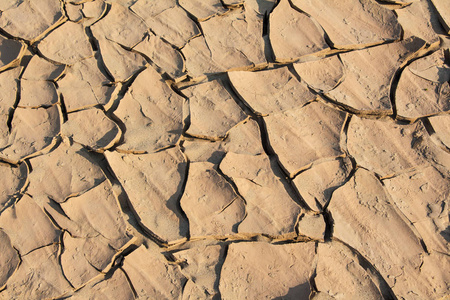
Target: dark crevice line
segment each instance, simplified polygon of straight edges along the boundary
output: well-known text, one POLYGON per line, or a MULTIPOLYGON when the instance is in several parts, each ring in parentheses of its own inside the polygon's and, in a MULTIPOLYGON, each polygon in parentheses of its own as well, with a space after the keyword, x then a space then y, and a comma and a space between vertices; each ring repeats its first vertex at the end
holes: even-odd
MULTIPOLYGON (((379 5, 384 6, 382 5, 390 6, 394 7, 395 5, 396 9, 398 9, 403 8, 408 6, 412 3, 402 3, 404 4, 389 1, 387 0, 375 0, 379 5)), ((391 10, 395 13, 396 14, 395 10, 391 10)))
MULTIPOLYGON (((102 11, 102 15, 93 23, 86 27, 86 28, 90 27, 89 28, 97 23, 106 17, 109 13, 111 9, 111 3, 105 2, 104 3, 105 7, 103 13, 102 11)), ((83 16, 84 16, 84 12, 82 11, 83 16)), ((83 5, 84 7, 84 2, 83 5)))
POLYGON ((128 90, 132 84, 136 79, 140 73, 141 73, 147 69, 147 67, 144 67, 137 71, 127 80, 123 82, 122 81, 122 86, 120 91, 119 91, 118 95, 123 97, 128 91, 128 90))
POLYGON ((143 153, 137 153, 129 152, 129 154, 139 155, 140 154, 149 154, 154 153, 152 154, 160 153, 169 149, 171 149, 177 147, 177 144, 171 144, 173 145, 169 145, 158 149, 152 152, 148 152, 146 151, 143 153))
MULTIPOLYGON (((444 49, 444 63, 448 65, 449 67, 450 65, 450 49, 446 48, 448 49, 444 49)), ((450 84, 450 79, 449 82, 450 84)))
POLYGON ((69 13, 68 15, 66 5, 70 3, 67 3, 63 0, 59 0, 61 9, 62 11, 63 16, 67 18, 67 20, 69 20, 70 22, 69 13))
POLYGON ((324 241, 327 242, 331 241, 331 240, 333 236, 334 228, 334 221, 330 212, 325 208, 324 208, 322 212, 323 217, 325 224, 325 228, 324 241))
MULTIPOLYGON (((14 250, 16 253, 19 260, 19 261, 13 272, 9 277, 8 279, 12 277, 17 271, 22 264, 23 262, 22 255, 21 255, 19 250, 15 247, 11 245, 14 250)), ((0 293, 7 289, 8 284, 7 280, 3 286, 0 286, 0 293)))
POLYGON ((35 248, 31 250, 26 253, 22 254, 22 258, 23 257, 30 254, 31 253, 41 249, 55 245, 59 245, 59 240, 58 242, 54 242, 40 246, 35 248))
POLYGON ((291 7, 293 9, 302 14, 306 15, 316 26, 320 28, 323 33, 323 37, 326 43, 329 47, 331 49, 337 49, 332 41, 325 30, 319 22, 314 19, 316 18, 313 17, 305 11, 304 11, 295 5, 292 1, 293 0, 288 0, 291 7))
MULTIPOLYGON (((37 40, 36 37, 31 41, 22 40, 36 51, 39 51, 37 47, 38 44, 53 32, 57 29, 64 25, 65 23, 70 22, 68 18, 63 15, 62 15, 60 19, 55 21, 55 22, 42 33, 39 35, 37 40), (54 25, 57 24, 57 26, 54 25)), ((55 62, 53 62, 57 64, 59 63, 55 62)))
MULTIPOLYGON (((319 240, 317 240, 308 236, 301 234, 297 235, 297 236, 286 239, 279 240, 267 234, 260 234, 259 236, 255 237, 256 238, 250 242, 257 241, 261 241, 260 238, 262 237, 268 239, 273 239, 270 241, 264 241, 274 245, 282 245, 291 244, 304 243, 315 242, 319 242, 319 240)), ((292 233, 294 234, 296 232, 289 232, 288 235, 292 233)), ((242 241, 245 242, 249 242, 247 241, 242 241)))
MULTIPOLYGON (((426 245, 422 237, 419 237, 419 241, 421 246, 425 253, 430 254, 430 253, 427 246, 426 245)), ((411 223, 411 226, 413 226, 415 225, 411 223)))
POLYGON ((347 177, 341 185, 337 187, 332 191, 330 195, 330 199, 325 204, 322 209, 322 212, 326 226, 324 239, 327 243, 329 240, 330 242, 333 237, 334 229, 334 220, 332 214, 332 213, 328 208, 330 204, 333 199, 334 192, 348 183, 353 179, 356 172, 357 168, 356 160, 351 156, 348 156, 352 164, 352 169, 347 177))
POLYGON ((118 126, 121 132, 121 135, 119 141, 114 145, 110 148, 107 150, 112 151, 113 151, 120 145, 124 144, 124 140, 125 134, 127 130, 125 124, 113 113, 107 113, 106 115, 118 126))
MULTIPOLYGON (((174 0, 176 1, 176 5, 184 11, 189 18, 190 19, 195 23, 199 30, 201 35, 204 36, 203 30, 201 26, 200 22, 197 18, 196 16, 195 16, 181 5, 180 6, 179 0, 174 0)), ((181 47, 182 48, 185 46, 181 47)))
MULTIPOLYGON (((170 42, 165 38, 159 35, 148 25, 147 24, 143 18, 134 11, 132 7, 137 1, 137 0, 133 3, 133 4, 129 6, 128 10, 135 16, 142 21, 142 22, 147 28, 147 32, 146 36, 150 33, 159 38, 164 42, 171 46, 174 49, 180 52, 182 51, 180 51, 185 45, 178 47, 173 44, 170 42)), ((183 6, 177 5, 186 12, 189 18, 193 21, 198 25, 198 22, 191 17, 192 15, 182 7, 183 6)), ((187 41, 187 43, 192 39, 197 37, 199 36, 194 36, 187 41)), ((203 34, 202 30, 200 26, 198 26, 201 33, 202 34, 203 34)), ((171 9, 170 8, 163 10, 165 11, 169 9, 171 9)), ((135 47, 136 45, 132 46, 135 47)))
MULTIPOLYGON (((303 81, 300 76, 295 69, 293 63, 291 63, 287 65, 286 66, 288 70, 291 74, 298 82, 302 82, 303 81)), ((315 90, 311 89, 307 84, 308 90, 314 94, 318 94, 315 90)))
MULTIPOLYGON (((392 118, 396 119, 399 117, 398 114, 396 103, 396 93, 400 79, 402 74, 409 65, 415 61, 419 59, 421 59, 430 55, 437 51, 439 49, 433 49, 433 47, 428 47, 426 48, 426 52, 411 59, 407 60, 405 64, 397 69, 392 77, 390 86, 389 95, 390 102, 393 110, 392 118)), ((417 54, 420 50, 420 49, 416 51, 417 54)))
MULTIPOLYGON (((72 221, 66 213, 58 202, 53 199, 49 197, 46 197, 50 200, 48 203, 49 206, 58 213, 65 218, 69 219, 68 220, 72 221)), ((47 216, 58 229, 64 231, 68 231, 58 224, 58 223, 53 217, 51 213, 45 208, 43 208, 47 216)))
MULTIPOLYGON (((6 202, 2 204, 2 208, 0 208, 0 215, 9 208, 11 207, 20 200, 23 195, 12 195, 6 202)), ((2 162, 3 164, 3 161, 2 162)))
POLYGON ((55 299, 68 299, 72 297, 76 293, 80 290, 85 289, 91 289, 96 286, 110 279, 114 274, 114 273, 119 271, 123 272, 134 296, 137 297, 136 291, 135 291, 130 279, 129 278, 127 273, 122 269, 124 257, 132 252, 137 249, 138 246, 132 244, 122 251, 114 256, 110 264, 106 268, 106 272, 100 270, 94 266, 88 260, 88 264, 90 265, 100 273, 81 285, 75 288, 71 291, 55 299), (97 279, 100 275, 102 277, 97 279))
MULTIPOLYGON (((98 272, 101 273, 102 271, 101 269, 93 265, 86 256, 86 253, 83 253, 83 256, 88 264, 90 266, 98 272)), ((108 243, 108 248, 114 251, 116 250, 114 249, 113 249, 108 243)))
POLYGON ((96 60, 99 71, 112 83, 115 81, 114 77, 110 74, 102 58, 101 51, 98 40, 94 36, 90 27, 85 27, 85 32, 87 36, 92 49, 94 52, 94 57, 96 60))
MULTIPOLYGON (((189 278, 185 278, 187 279, 183 282, 182 281, 181 288, 181 293, 180 293, 183 299, 184 298, 185 298, 184 296, 183 298, 185 291, 185 287, 186 289, 187 283, 188 283, 190 279, 189 278)), ((186 295, 186 296, 187 299, 189 295, 186 295)))
POLYGON ((393 112, 392 118, 397 118, 398 112, 397 113, 396 98, 396 93, 398 85, 401 75, 406 67, 405 65, 405 68, 401 68, 397 70, 394 74, 390 87, 389 93, 389 97, 393 112))
POLYGON ((234 4, 230 4, 230 5, 225 4, 223 0, 220 0, 221 3, 226 9, 233 10, 242 8, 244 5, 244 0, 242 0, 238 3, 234 4))
POLYGON ((180 261, 172 254, 174 253, 170 252, 164 251, 165 252, 160 252, 162 256, 163 255, 167 262, 177 265, 181 265, 180 266, 184 263, 180 261))
POLYGON ((302 213, 299 213, 295 222, 294 227, 294 231, 297 236, 299 236, 301 234, 299 228, 299 224, 301 221, 305 216, 305 214, 301 212, 302 213))
POLYGON ((425 129, 430 137, 436 134, 436 132, 433 127, 431 123, 427 117, 421 119, 423 126, 424 124, 425 129))
MULTIPOLYGON (((229 71, 222 71, 220 72, 210 73, 206 73, 200 76, 194 78, 187 74, 187 78, 176 83, 174 83, 182 89, 186 87, 198 84, 202 82, 211 81, 222 76, 229 71)), ((243 70, 254 71, 265 69, 274 69, 287 66, 293 63, 298 63, 302 62, 305 57, 300 57, 293 59, 288 62, 272 62, 250 66, 247 66, 247 68, 243 68, 243 70)), ((361 50, 397 42, 400 42, 397 40, 388 40, 376 44, 363 46, 361 48, 347 49, 344 48, 340 49, 332 49, 330 53, 323 54, 324 58, 339 54, 344 53, 361 50)), ((377 112, 368 112, 368 114, 380 114, 377 112)), ((184 56, 181 50, 180 53, 184 56)), ((355 113, 360 113, 356 111, 355 113)))
MULTIPOLYGON (((180 52, 181 54, 181 51, 184 47, 185 45, 181 47, 178 47, 174 45, 165 38, 161 36, 160 36, 154 32, 151 28, 148 28, 148 31, 155 35, 155 36, 159 38, 165 43, 169 45, 174 49, 180 52)), ((196 38, 198 37, 193 37, 189 40, 196 38)), ((187 44, 189 42, 188 40, 187 44)))
MULTIPOLYGON (((93 35, 89 36, 87 33, 91 31, 86 28, 86 32, 89 38, 89 41, 92 41, 94 46, 91 47, 99 49, 95 52, 94 57, 97 61, 97 65, 99 69, 106 78, 108 78, 112 85, 113 84, 122 83, 122 81, 116 81, 116 80, 106 65, 103 59, 102 48, 101 50, 100 45, 98 41, 93 35)), ((139 73, 145 69, 145 67, 141 67, 136 73, 132 74, 132 76, 127 80, 131 80, 135 74, 139 73)), ((125 49, 124 47, 117 43, 108 39, 106 40, 117 45, 122 48, 125 49)))
POLYGON ((347 247, 358 258, 358 262, 360 266, 377 279, 378 282, 373 282, 378 286, 379 290, 385 300, 397 300, 397 298, 392 290, 389 285, 381 274, 374 265, 357 250, 341 240, 335 239, 347 247))
POLYGON ((146 70, 146 68, 144 67, 135 73, 126 81, 122 83, 121 82, 117 83, 116 84, 116 90, 119 86, 121 88, 120 89, 117 94, 115 99, 112 98, 115 93, 113 92, 109 101, 113 101, 111 106, 106 112, 106 113, 110 118, 112 114, 115 110, 116 110, 120 103, 120 101, 125 95, 128 91, 130 87, 140 73, 146 70))
POLYGON ((278 6, 279 2, 279 0, 272 8, 270 12, 266 12, 263 17, 263 28, 262 37, 264 44, 264 52, 266 60, 269 63, 274 63, 275 61, 275 56, 271 42, 270 37, 270 15, 273 11, 277 6, 278 6))
POLYGON ((283 185, 286 191, 297 204, 304 209, 311 210, 309 206, 303 198, 297 188, 293 185, 288 172, 281 163, 278 156, 273 149, 271 145, 268 133, 267 126, 263 117, 258 115, 256 122, 257 121, 260 129, 261 139, 265 153, 269 157, 270 161, 271 169, 275 177, 278 177, 283 185))
POLYGON ((311 15, 309 14, 305 11, 296 6, 292 1, 293 0, 287 0, 289 3, 290 7, 298 12, 307 16, 307 17, 311 18, 311 15))
POLYGON ((136 299, 138 298, 138 295, 136 290, 132 283, 131 279, 130 278, 126 272, 122 267, 119 267, 119 268, 124 274, 126 279, 133 294, 136 299))
POLYGON ((98 41, 94 36, 90 27, 85 27, 85 33, 88 37, 88 40, 90 44, 92 49, 94 52, 98 52, 99 50, 99 45, 98 41))
POLYGON ((351 155, 348 150, 348 131, 350 123, 352 118, 352 114, 347 113, 345 121, 345 123, 343 124, 340 136, 340 147, 342 152, 346 154, 346 156, 350 157, 350 158, 352 162, 352 167, 353 165, 354 158, 351 155))
MULTIPOLYGON (((29 49, 31 49, 34 54, 38 56, 55 65, 61 65, 61 63, 57 61, 55 61, 51 59, 46 56, 39 50, 38 45, 45 37, 43 37, 43 38, 38 41, 37 41, 34 43, 29 45, 29 49)), ((62 23, 51 31, 47 35, 61 26, 65 23, 62 23)))
MULTIPOLYGON (((183 127, 181 136, 185 136, 191 124, 190 104, 189 99, 189 98, 185 95, 172 83, 166 82, 174 93, 178 95, 184 99, 183 106, 183 127)), ((182 145, 182 141, 180 139, 180 145, 182 145)))
POLYGON ((173 84, 175 85, 175 86, 181 90, 182 90, 189 87, 219 79, 228 77, 227 76, 228 71, 220 71, 222 72, 210 73, 206 73, 200 76, 194 78, 187 74, 187 78, 179 82, 173 84))
POLYGON ((17 80, 16 88, 17 86, 17 88, 15 101, 12 108, 11 107, 8 113, 7 124, 7 126, 10 134, 12 131, 12 122, 14 115, 14 113, 19 104, 21 97, 21 80, 23 72, 22 72, 17 80))
POLYGON ((326 104, 330 105, 336 109, 340 111, 346 112, 349 114, 357 116, 363 118, 376 118, 391 117, 392 119, 392 112, 391 110, 369 111, 361 111, 357 110, 352 107, 332 99, 329 95, 320 93, 318 99, 318 100, 323 102, 326 104))
POLYGON ((433 250, 433 252, 438 253, 441 255, 446 256, 450 258, 450 253, 446 253, 438 250, 433 250))
POLYGON ((184 221, 186 225, 186 237, 189 241, 191 235, 190 234, 190 221, 186 213, 183 209, 181 205, 181 199, 183 198, 189 177, 190 162, 188 158, 184 153, 184 149, 180 146, 180 149, 183 153, 184 158, 185 156, 186 162, 186 167, 184 171, 184 176, 183 180, 180 184, 181 186, 179 189, 179 196, 175 199, 176 205, 181 217, 180 224, 180 231, 182 230, 181 226, 183 222, 181 221, 184 221))
POLYGON ((317 270, 318 252, 318 242, 316 242, 315 245, 315 255, 313 272, 311 274, 308 281, 309 281, 310 288, 311 292, 311 295, 314 295, 319 292, 315 279, 317 276, 317 270))
POLYGON ((323 242, 323 241, 311 238, 307 236, 303 235, 298 235, 293 231, 276 237, 268 234, 258 233, 236 233, 231 235, 219 236, 197 236, 188 241, 183 241, 179 243, 174 244, 170 244, 167 248, 167 252, 174 253, 188 249, 192 245, 196 243, 201 243, 207 241, 211 242, 212 245, 216 245, 255 242, 264 242, 275 245, 293 244, 298 243, 319 242, 323 242))
MULTIPOLYGON (((13 105, 12 109, 9 110, 8 115, 7 122, 7 126, 10 133, 12 130, 12 122, 14 115, 14 113, 20 102, 21 96, 21 81, 29 62, 31 59, 31 57, 27 58, 23 57, 19 65, 23 67, 23 68, 20 73, 18 78, 17 79, 17 84, 16 86, 17 88, 15 101, 13 105)), ((32 55, 34 54, 32 48, 31 50, 29 46, 29 49, 32 55)))
POLYGON ((59 98, 61 110, 63 117, 63 123, 67 122, 68 120, 68 116, 67 109, 65 104, 64 97, 62 93, 59 93, 59 98))
MULTIPOLYGON (((248 203, 247 202, 244 197, 240 194, 238 189, 236 185, 232 179, 225 175, 219 167, 217 167, 215 170, 230 184, 238 196, 243 199, 246 205, 248 203)), ((190 112, 188 116, 186 119, 186 127, 184 131, 183 129, 183 136, 185 136, 190 137, 190 135, 186 133, 186 132, 190 125, 190 112)), ((227 81, 221 80, 222 85, 224 86, 226 90, 230 92, 231 87, 227 81)), ((180 91, 176 88, 172 89, 178 94, 186 99, 186 102, 190 100, 180 91)), ((240 105, 239 101, 236 101, 236 97, 233 97, 233 98, 239 106, 240 105)), ((236 225, 236 230, 235 230, 237 233, 237 227, 243 220, 236 225)), ((206 140, 197 137, 191 137, 193 138, 197 139, 206 140)), ((180 145, 182 148, 184 153, 184 149, 182 143, 180 145)), ((223 140, 217 140, 219 141, 213 141, 215 142, 219 142, 223 140)), ((188 156, 185 153, 186 157, 188 156)), ((223 159, 224 155, 222 158, 223 159)))
MULTIPOLYGON (((237 196, 241 198, 245 205, 245 214, 243 218, 237 223, 233 225, 232 230, 233 232, 238 233, 238 229, 240 225, 246 219, 248 214, 247 207, 248 203, 247 201, 242 195, 239 191, 239 190, 236 184, 233 180, 233 179, 229 177, 225 174, 223 172, 220 168, 220 162, 219 165, 215 170, 221 176, 230 184, 237 196)), ((235 198, 235 200, 233 202, 237 200, 235 198)))
MULTIPOLYGON (((15 37, 7 32, 7 31, 0 27, 0 34, 5 37, 12 40, 17 40, 25 42, 28 46, 29 44, 29 42, 28 41, 21 38, 15 37)), ((0 14, 1 16, 1 11, 0 14)))
POLYGON ((62 266, 62 254, 63 254, 65 250, 64 246, 63 239, 64 232, 62 232, 61 236, 60 234, 60 239, 58 253, 58 258, 57 256, 59 266, 61 270, 61 274, 62 274, 64 278, 72 288, 75 288, 68 278, 67 277, 62 266))
POLYGON ((278 156, 275 152, 271 146, 266 125, 263 117, 255 113, 245 101, 245 100, 234 87, 230 82, 228 77, 224 85, 228 92, 232 95, 236 102, 241 108, 244 112, 248 114, 251 118, 257 122, 260 130, 260 135, 263 149, 265 153, 268 157, 271 165, 271 169, 275 177, 279 178, 285 189, 287 193, 291 196, 292 200, 298 204, 301 207, 307 210, 311 210, 311 209, 301 195, 297 188, 294 186, 289 178, 289 174, 280 161, 278 156))
MULTIPOLYGON (((112 266, 112 268, 117 268, 122 267, 125 257, 129 255, 140 247, 140 245, 136 244, 131 244, 125 249, 117 256, 114 259, 112 266)), ((109 271, 108 273, 110 273, 109 271)))
POLYGON ((275 56, 272 45, 270 40, 270 36, 269 35, 265 35, 264 37, 263 35, 264 48, 264 52, 265 58, 268 63, 274 63, 275 61, 275 56))
POLYGON ((238 106, 242 109, 244 113, 255 119, 257 116, 253 112, 249 105, 247 104, 235 89, 231 82, 229 78, 228 73, 225 73, 223 77, 217 80, 225 89, 233 99, 238 106))
POLYGON ((220 282, 222 269, 228 254, 229 248, 229 244, 224 244, 226 245, 222 245, 220 256, 221 258, 215 267, 216 276, 216 280, 214 284, 214 289, 218 292, 216 293, 218 294, 214 295, 213 300, 218 300, 222 298, 219 286, 220 282))
POLYGON ((116 194, 116 198, 119 204, 122 213, 127 216, 126 221, 140 234, 148 238, 161 247, 165 246, 166 242, 142 224, 138 215, 131 203, 131 202, 125 190, 118 179, 106 158, 103 154, 97 153, 93 153, 94 156, 102 157, 97 161, 99 161, 99 165, 108 181, 114 186, 120 187, 120 194, 116 194))
MULTIPOLYGON (((428 117, 426 117, 419 119, 421 120, 423 125, 429 136, 433 141, 434 139, 436 143, 439 148, 448 153, 450 153, 450 147, 442 141, 441 137, 437 134, 430 121, 428 117)), ((444 114, 447 115, 449 114, 444 114)))
POLYGON ((414 224, 408 217, 400 208, 397 204, 391 197, 389 193, 386 189, 385 183, 384 182, 378 174, 374 174, 379 181, 385 191, 386 194, 390 200, 389 199, 389 204, 399 217, 410 229, 414 235, 417 239, 422 248, 425 253, 430 254, 424 240, 423 239, 421 234, 417 229, 414 224))
MULTIPOLYGON (((144 53, 134 49, 135 48, 129 48, 124 46, 120 44, 117 44, 125 50, 130 52, 135 53, 143 57, 149 65, 155 69, 164 80, 174 82, 175 78, 173 78, 165 71, 159 66, 149 57, 144 53)), ((175 49, 175 51, 179 51, 177 50, 175 49)))

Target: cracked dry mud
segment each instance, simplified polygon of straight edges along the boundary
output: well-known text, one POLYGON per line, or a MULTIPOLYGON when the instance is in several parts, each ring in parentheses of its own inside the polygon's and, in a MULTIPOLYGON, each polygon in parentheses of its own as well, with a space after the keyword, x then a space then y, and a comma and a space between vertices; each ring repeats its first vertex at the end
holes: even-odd
POLYGON ((450 4, 446 0, 0 0, 0 299, 450 299, 449 212, 450 188, 450 4))

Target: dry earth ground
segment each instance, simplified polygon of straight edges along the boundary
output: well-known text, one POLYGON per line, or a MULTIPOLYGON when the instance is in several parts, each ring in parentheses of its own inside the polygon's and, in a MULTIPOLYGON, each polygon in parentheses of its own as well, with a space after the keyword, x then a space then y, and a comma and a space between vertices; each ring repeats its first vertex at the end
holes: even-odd
POLYGON ((446 0, 0 0, 0 299, 446 299, 450 298, 449 221, 450 161, 450 2, 446 0))

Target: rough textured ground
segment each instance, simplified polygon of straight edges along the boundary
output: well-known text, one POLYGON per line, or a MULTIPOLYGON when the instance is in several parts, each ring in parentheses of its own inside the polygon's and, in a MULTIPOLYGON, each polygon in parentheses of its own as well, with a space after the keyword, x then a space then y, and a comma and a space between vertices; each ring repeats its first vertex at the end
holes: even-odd
POLYGON ((0 0, 0 299, 433 299, 450 298, 449 219, 450 177, 450 3, 446 0, 0 0))

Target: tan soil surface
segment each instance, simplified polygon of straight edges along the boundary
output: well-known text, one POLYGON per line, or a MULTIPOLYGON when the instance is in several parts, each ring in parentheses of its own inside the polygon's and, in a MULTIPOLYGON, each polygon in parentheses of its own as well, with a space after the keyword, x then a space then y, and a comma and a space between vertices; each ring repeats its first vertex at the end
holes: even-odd
POLYGON ((311 299, 315 300, 450 299, 450 3, 446 0, 10 0, 0 0, 0 300, 41 299, 183 299, 311 299))

